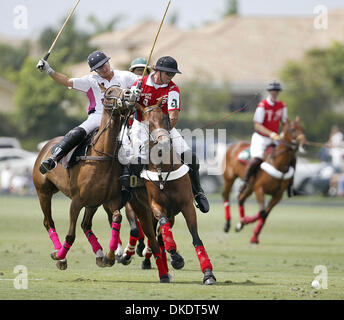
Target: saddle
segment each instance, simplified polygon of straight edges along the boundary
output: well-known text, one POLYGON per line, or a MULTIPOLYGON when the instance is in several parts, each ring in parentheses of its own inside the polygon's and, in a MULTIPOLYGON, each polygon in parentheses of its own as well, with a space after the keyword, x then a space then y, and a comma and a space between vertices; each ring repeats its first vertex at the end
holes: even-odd
MULTIPOLYGON (((250 146, 248 146, 244 148, 238 153, 237 158, 240 162, 246 165, 247 165, 251 158, 250 150, 250 146)), ((275 144, 270 144, 266 149, 264 155, 264 160, 270 154, 275 146, 275 144)))
MULTIPOLYGON (((86 136, 82 142, 77 146, 70 151, 67 155, 60 160, 58 161, 65 169, 69 169, 71 168, 81 161, 82 157, 86 156, 87 152, 89 148, 93 138, 97 133, 99 129, 100 128, 96 128, 86 136)), ((52 152, 53 152, 56 146, 54 146, 52 150, 52 152)))

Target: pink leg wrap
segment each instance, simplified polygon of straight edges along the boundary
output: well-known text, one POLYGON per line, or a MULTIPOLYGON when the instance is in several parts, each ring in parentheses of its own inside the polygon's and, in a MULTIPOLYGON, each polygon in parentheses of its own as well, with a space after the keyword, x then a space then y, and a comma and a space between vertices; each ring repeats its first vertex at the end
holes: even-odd
POLYGON ((85 232, 85 234, 88 240, 92 247, 93 252, 96 254, 98 251, 99 250, 103 250, 96 237, 91 230, 89 230, 85 232))
POLYGON ((158 254, 154 254, 154 256, 158 270, 159 274, 159 278, 160 278, 164 275, 167 275, 168 273, 168 271, 165 266, 162 258, 160 253, 158 254))
POLYGON ((225 220, 228 221, 229 221, 231 217, 230 214, 230 206, 228 201, 226 201, 224 202, 225 214, 225 220))
POLYGON ((57 257, 61 260, 65 259, 66 255, 71 247, 71 245, 70 245, 65 241, 63 246, 60 249, 57 254, 57 257))
POLYGON ((244 218, 245 217, 245 213, 244 206, 243 205, 239 205, 239 210, 240 218, 244 218))
POLYGON ((205 250, 204 246, 199 246, 195 248, 196 250, 197 256, 199 260, 201 267, 202 272, 205 273, 203 272, 207 269, 213 270, 212 265, 205 250))
POLYGON ((243 224, 247 224, 252 223, 256 221, 260 218, 260 214, 258 213, 256 214, 251 216, 245 217, 244 216, 242 220, 241 220, 243 224))
POLYGON ((56 229, 50 228, 48 231, 50 238, 53 243, 55 250, 59 250, 62 246, 62 244, 61 244, 58 236, 55 230, 56 229))
POLYGON ((167 223, 166 223, 162 226, 161 227, 161 231, 165 247, 166 251, 169 252, 172 250, 176 250, 176 244, 173 238, 173 235, 171 229, 171 223, 169 222, 167 223))
POLYGON ((160 246, 160 251, 163 263, 165 268, 166 268, 166 269, 168 273, 168 267, 166 253, 165 248, 164 246, 160 246))
POLYGON ((116 223, 112 223, 111 227, 112 229, 112 236, 111 238, 109 247, 110 251, 115 251, 117 249, 119 241, 119 236, 121 225, 122 224, 116 223))
POLYGON ((256 236, 257 237, 261 231, 261 230, 263 227, 265 223, 265 219, 260 218, 255 229, 254 230, 254 236, 256 236))

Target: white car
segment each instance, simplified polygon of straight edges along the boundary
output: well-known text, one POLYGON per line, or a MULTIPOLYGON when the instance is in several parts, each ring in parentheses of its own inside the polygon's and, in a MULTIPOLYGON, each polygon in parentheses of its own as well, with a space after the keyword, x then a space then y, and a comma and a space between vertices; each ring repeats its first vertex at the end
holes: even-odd
POLYGON ((28 171, 32 174, 33 167, 37 157, 37 154, 32 152, 17 148, 0 148, 0 173, 4 169, 8 167, 15 175, 25 175, 28 171))

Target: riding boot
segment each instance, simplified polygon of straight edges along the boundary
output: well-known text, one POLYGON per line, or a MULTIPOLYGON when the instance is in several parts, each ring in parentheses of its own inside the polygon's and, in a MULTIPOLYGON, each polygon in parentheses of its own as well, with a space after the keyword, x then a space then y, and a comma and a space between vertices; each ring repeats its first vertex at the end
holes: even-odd
POLYGON ((122 187, 121 193, 122 197, 122 201, 121 206, 122 208, 126 203, 128 201, 131 199, 131 195, 130 176, 130 171, 129 166, 125 165, 123 165, 121 174, 119 177, 119 182, 122 187))
MULTIPOLYGON (((294 176, 293 176, 287 188, 287 193, 289 198, 293 196, 303 195, 305 194, 297 190, 293 187, 294 176)), ((290 166, 294 168, 294 173, 295 171, 296 163, 296 159, 295 155, 290 164, 290 166)))
POLYGON ((86 131, 80 127, 76 127, 68 132, 63 138, 62 141, 55 145, 52 150, 52 156, 47 159, 42 161, 39 169, 42 174, 49 172, 56 167, 58 161, 59 161, 65 156, 84 139, 86 135, 86 131))
POLYGON ((187 156, 185 151, 181 156, 182 160, 189 166, 189 176, 191 181, 194 198, 197 204, 197 207, 202 211, 200 212, 206 213, 208 212, 210 207, 208 201, 202 188, 200 183, 199 170, 199 165, 197 157, 195 153, 189 154, 188 155, 192 159, 186 159, 187 156), (187 161, 187 160, 191 160, 192 161, 187 161), (190 162, 192 163, 187 163, 190 162))
POLYGON ((259 168, 261 163, 262 163, 262 159, 258 158, 255 158, 251 159, 246 170, 246 175, 245 173, 244 181, 239 190, 239 194, 241 194, 249 185, 249 181, 252 176, 255 176, 259 168))

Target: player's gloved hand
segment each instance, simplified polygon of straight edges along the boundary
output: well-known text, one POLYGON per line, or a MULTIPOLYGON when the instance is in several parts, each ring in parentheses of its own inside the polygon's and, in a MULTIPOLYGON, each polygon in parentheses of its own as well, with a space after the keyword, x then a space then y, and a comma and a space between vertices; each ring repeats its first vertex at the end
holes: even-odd
POLYGON ((272 140, 276 141, 282 139, 280 137, 277 133, 273 132, 271 132, 270 137, 272 140))
POLYGON ((50 75, 54 73, 55 72, 50 66, 47 61, 46 61, 42 59, 40 59, 37 64, 36 67, 36 68, 42 72, 43 71, 44 71, 48 74, 50 75))

